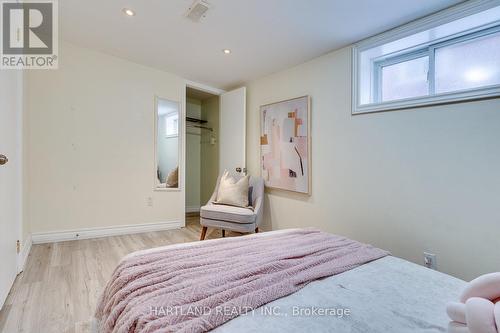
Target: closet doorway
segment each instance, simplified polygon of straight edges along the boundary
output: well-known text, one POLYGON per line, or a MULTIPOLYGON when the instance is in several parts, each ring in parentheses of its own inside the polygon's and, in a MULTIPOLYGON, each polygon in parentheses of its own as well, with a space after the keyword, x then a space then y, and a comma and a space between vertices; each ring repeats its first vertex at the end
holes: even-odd
POLYGON ((199 214, 200 207, 206 204, 211 196, 215 186, 219 171, 219 115, 220 99, 218 95, 213 94, 193 88, 187 86, 186 91, 186 116, 185 175, 185 201, 186 213, 190 215, 195 215, 199 214))

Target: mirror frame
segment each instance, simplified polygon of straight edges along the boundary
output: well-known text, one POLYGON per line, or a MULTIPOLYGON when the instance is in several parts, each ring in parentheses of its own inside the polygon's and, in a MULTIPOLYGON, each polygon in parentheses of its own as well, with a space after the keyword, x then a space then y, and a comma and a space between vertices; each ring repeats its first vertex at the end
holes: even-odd
POLYGON ((154 167, 153 172, 154 176, 153 189, 155 191, 167 191, 178 192, 182 191, 183 167, 182 160, 183 138, 184 115, 181 101, 178 101, 156 95, 154 97, 154 167), (161 186, 158 182, 157 172, 158 166, 158 154, 157 150, 158 144, 158 104, 159 100, 164 100, 172 102, 177 103, 178 107, 179 116, 178 127, 179 125, 178 134, 178 188, 170 188, 165 186, 161 186))

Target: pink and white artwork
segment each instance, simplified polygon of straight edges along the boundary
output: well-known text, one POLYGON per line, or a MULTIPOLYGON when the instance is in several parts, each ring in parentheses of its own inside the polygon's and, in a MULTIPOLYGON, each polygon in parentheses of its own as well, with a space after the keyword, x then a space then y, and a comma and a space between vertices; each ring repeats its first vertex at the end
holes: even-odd
POLYGON ((261 148, 261 174, 267 187, 310 194, 310 124, 309 95, 293 99, 266 105, 260 107, 261 119, 261 132, 260 136, 261 148))

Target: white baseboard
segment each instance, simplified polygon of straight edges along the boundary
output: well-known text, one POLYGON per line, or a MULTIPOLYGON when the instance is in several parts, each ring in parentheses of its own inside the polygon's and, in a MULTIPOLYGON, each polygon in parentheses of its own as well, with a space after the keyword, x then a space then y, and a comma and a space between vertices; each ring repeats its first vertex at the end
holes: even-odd
POLYGON ((200 211, 200 206, 186 206, 185 210, 187 214, 188 213, 196 213, 200 211))
POLYGON ((21 251, 18 255, 18 264, 17 269, 19 274, 23 271, 28 257, 33 243, 31 234, 30 233, 25 241, 24 239, 21 247, 21 251))
POLYGON ((87 228, 71 230, 36 233, 32 233, 32 240, 33 244, 39 244, 84 239, 98 238, 112 236, 149 232, 174 229, 178 229, 182 227, 182 221, 169 221, 167 222, 160 222, 132 225, 126 225, 106 227, 87 228))

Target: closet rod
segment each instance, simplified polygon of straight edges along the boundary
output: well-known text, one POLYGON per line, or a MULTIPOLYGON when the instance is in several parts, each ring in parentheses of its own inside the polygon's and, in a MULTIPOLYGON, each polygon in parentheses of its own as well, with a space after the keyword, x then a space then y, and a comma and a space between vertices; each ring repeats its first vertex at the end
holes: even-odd
POLYGON ((208 130, 212 132, 213 132, 213 128, 199 125, 192 125, 188 124, 187 127, 196 128, 198 128, 208 130))
POLYGON ((186 121, 190 122, 199 123, 204 124, 202 123, 206 123, 209 121, 205 120, 199 119, 191 117, 186 117, 186 121))

